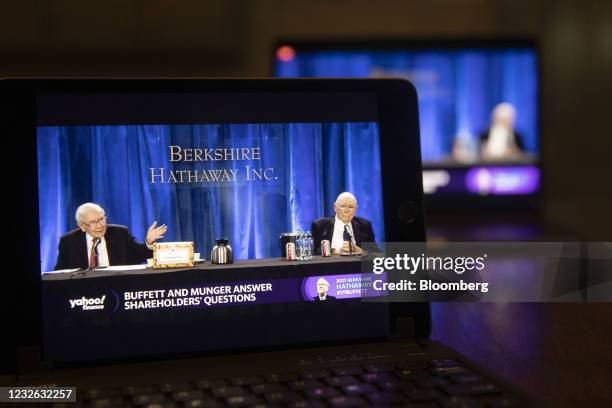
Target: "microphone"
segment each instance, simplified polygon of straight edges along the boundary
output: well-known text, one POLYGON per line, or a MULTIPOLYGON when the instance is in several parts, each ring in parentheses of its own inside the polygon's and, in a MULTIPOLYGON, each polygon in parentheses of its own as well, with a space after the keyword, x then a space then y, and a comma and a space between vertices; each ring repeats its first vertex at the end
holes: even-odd
MULTIPOLYGON (((80 275, 84 276, 89 273, 92 269, 89 264, 87 268, 83 270, 79 270, 72 273, 70 279, 71 279, 75 276, 80 275)), ((92 242, 92 251, 94 251, 96 255, 96 259, 98 256, 98 247, 101 243, 101 239, 99 238, 94 238, 92 242)))
POLYGON ((98 255, 98 250, 97 248, 101 242, 101 239, 99 238, 94 238, 93 243, 93 249, 98 255))
POLYGON ((349 228, 348 225, 344 225, 343 240, 349 242, 349 252, 352 256, 352 238, 353 238, 349 228))

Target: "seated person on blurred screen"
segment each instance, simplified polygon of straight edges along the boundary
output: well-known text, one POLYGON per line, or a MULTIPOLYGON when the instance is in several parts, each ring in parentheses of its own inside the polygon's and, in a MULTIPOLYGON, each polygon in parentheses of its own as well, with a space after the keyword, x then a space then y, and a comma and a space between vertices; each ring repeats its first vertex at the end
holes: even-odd
POLYGON ((313 222, 311 228, 315 249, 315 253, 320 254, 321 240, 329 240, 331 244, 332 254, 362 254, 364 250, 360 247, 363 242, 374 242, 375 238, 371 223, 366 219, 355 216, 357 208, 357 201, 354 195, 348 192, 343 192, 337 198, 334 204, 335 216, 327 218, 322 218, 313 222))
POLYGON ((482 160, 487 161, 503 161, 516 160, 521 158, 524 152, 524 147, 522 137, 514 130, 516 115, 516 110, 512 104, 508 103, 500 103, 493 109, 490 129, 480 136, 481 156, 482 160))
POLYGON ((322 278, 322 277, 318 279, 316 284, 317 288, 317 295, 312 299, 316 301, 334 300, 336 299, 334 296, 328 295, 328 293, 330 285, 328 281, 324 278, 322 278))
POLYGON ((113 265, 126 265, 142 263, 152 256, 152 245, 157 239, 162 238, 167 229, 166 225, 157 226, 157 220, 149 227, 146 237, 146 244, 140 243, 136 240, 125 226, 108 224, 104 209, 95 203, 85 203, 78 207, 75 217, 77 222, 78 228, 61 237, 58 248, 58 255, 55 270, 74 268, 90 269, 113 265))

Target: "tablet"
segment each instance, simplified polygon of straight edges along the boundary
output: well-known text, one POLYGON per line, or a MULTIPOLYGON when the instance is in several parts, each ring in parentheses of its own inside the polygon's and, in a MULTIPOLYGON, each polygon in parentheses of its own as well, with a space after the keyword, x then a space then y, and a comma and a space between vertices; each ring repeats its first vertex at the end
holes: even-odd
POLYGON ((368 287, 361 274, 359 258, 314 256, 310 261, 286 261, 278 242, 282 233, 310 230, 316 220, 334 219, 334 202, 341 193, 350 192, 356 199, 356 216, 370 227, 374 242, 424 242, 421 165, 416 91, 409 82, 401 80, 282 80, 5 80, 1 82, 11 118, 8 131, 18 141, 22 167, 19 176, 23 192, 17 219, 21 221, 18 251, 22 251, 23 266, 19 273, 23 304, 19 345, 39 344, 44 361, 54 364, 90 362, 251 349, 267 349, 384 338, 391 334, 399 317, 414 319, 417 338, 428 338, 430 327, 429 305, 362 302, 368 287), (233 263, 213 265, 210 261, 187 268, 149 269, 146 264, 151 238, 174 242, 191 242, 202 258, 209 259, 218 239, 230 241, 233 263), (327 282, 326 302, 317 301, 323 281, 327 282))

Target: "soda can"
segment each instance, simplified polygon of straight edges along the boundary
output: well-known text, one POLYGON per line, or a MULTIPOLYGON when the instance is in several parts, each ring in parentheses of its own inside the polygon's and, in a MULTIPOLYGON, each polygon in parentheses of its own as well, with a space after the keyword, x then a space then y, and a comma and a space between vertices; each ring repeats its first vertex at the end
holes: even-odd
POLYGON ((327 257, 331 256, 331 248, 330 241, 328 240, 322 240, 321 243, 321 253, 323 257, 327 257))
POLYGON ((296 260, 295 244, 291 242, 290 242, 286 244, 286 260, 296 260))

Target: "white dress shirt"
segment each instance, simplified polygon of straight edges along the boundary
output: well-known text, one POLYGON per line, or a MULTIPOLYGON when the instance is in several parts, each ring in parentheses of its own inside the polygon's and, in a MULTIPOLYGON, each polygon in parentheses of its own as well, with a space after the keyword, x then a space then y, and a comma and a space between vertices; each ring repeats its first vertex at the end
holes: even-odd
MULTIPOLYGON (((107 248, 106 246, 106 242, 103 236, 100 243, 97 248, 98 256, 98 267, 106 267, 110 266, 107 248)), ((87 250, 87 265, 89 265, 90 257, 93 244, 93 237, 86 232, 87 250)))
POLYGON ((512 132, 508 128, 501 126, 494 126, 490 131, 489 138, 485 148, 487 153, 489 157, 494 158, 503 158, 507 154, 509 149, 513 148, 515 146, 512 132))
POLYGON ((352 237, 352 244, 356 247, 356 243, 354 238, 354 234, 350 223, 346 224, 336 215, 335 217, 334 230, 331 245, 332 250, 341 251, 344 241, 344 231, 345 225, 347 225, 352 237))

